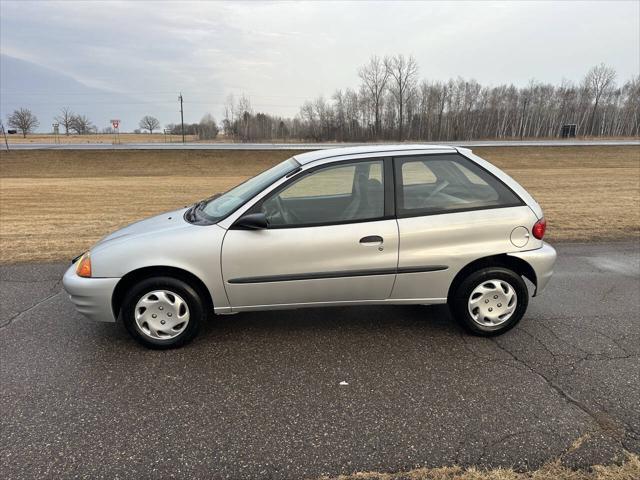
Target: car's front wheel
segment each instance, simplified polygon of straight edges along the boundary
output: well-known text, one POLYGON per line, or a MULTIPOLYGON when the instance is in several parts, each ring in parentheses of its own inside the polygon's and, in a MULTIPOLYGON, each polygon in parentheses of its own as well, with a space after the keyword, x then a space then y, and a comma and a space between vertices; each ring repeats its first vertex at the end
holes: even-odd
POLYGON ((197 291, 184 281, 170 277, 153 277, 141 281, 131 289, 124 302, 122 312, 123 323, 131 335, 139 342, 148 348, 163 349, 179 347, 191 341, 197 333, 203 317, 203 304, 200 296, 197 291))
POLYGON ((449 301, 450 307, 455 318, 463 327, 472 333, 484 336, 492 336, 502 334, 517 324, 523 316, 527 308, 528 302, 528 289, 522 277, 518 274, 509 269, 501 267, 491 267, 478 270, 472 273, 459 284, 449 301))

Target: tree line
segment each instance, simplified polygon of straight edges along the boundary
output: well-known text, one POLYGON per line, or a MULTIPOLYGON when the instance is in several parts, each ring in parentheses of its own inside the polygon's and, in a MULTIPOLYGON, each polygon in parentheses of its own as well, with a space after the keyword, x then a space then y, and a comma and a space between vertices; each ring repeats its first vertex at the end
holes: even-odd
POLYGON ((488 139, 548 138, 558 137, 564 124, 575 124, 578 136, 640 136, 640 75, 617 85, 615 70, 603 64, 592 67, 578 84, 565 80, 559 86, 532 80, 524 88, 512 85, 484 86, 474 80, 459 78, 444 82, 420 79, 418 64, 412 56, 398 55, 384 58, 374 56, 358 70, 360 85, 356 88, 337 89, 329 99, 323 96, 304 102, 295 118, 284 118, 266 113, 254 113, 248 98, 243 95, 236 101, 232 96, 227 99, 222 126, 226 136, 239 141, 273 140, 354 141, 398 140, 441 141, 488 139))
MULTIPOLYGON (((614 136, 640 136, 640 75, 618 85, 615 70, 603 64, 592 67, 578 83, 566 80, 557 85, 531 80, 526 86, 518 87, 511 84, 484 86, 474 80, 459 78, 446 81, 431 81, 419 78, 419 67, 415 59, 401 55, 382 58, 373 56, 357 70, 359 85, 355 88, 338 89, 328 98, 321 96, 303 103, 297 115, 290 118, 254 111, 248 96, 228 97, 225 104, 222 128, 226 137, 235 141, 352 141, 357 142, 393 140, 442 141, 489 139, 548 138, 560 136, 562 125, 575 124, 577 136, 609 137, 614 136)), ((85 116, 64 108, 54 120, 64 128, 67 135, 97 133, 95 125, 85 116)), ((218 133, 218 126, 211 114, 206 114, 199 123, 185 124, 184 134, 204 140, 215 139, 218 133)), ((26 136, 40 126, 37 117, 28 109, 20 108, 8 116, 8 127, 18 129, 26 136)), ((160 122, 154 116, 144 115, 135 133, 145 130, 151 133, 160 128, 160 122)), ((176 135, 183 134, 182 124, 167 124, 166 132, 176 135)), ((112 133, 114 129, 106 128, 102 133, 112 133)))
MULTIPOLYGON (((63 128, 65 135, 75 134, 77 135, 98 134, 98 129, 86 115, 74 113, 71 109, 64 107, 59 115, 54 118, 55 122, 63 128)), ((17 130, 25 137, 36 130, 40 124, 36 115, 30 110, 26 108, 20 108, 8 115, 7 122, 8 128, 17 130)), ((184 135, 196 136, 202 140, 208 140, 215 139, 219 131, 217 124, 211 114, 205 114, 199 123, 184 124, 184 135)), ((134 134, 145 130, 150 134, 160 129, 160 123, 158 119, 150 115, 144 115, 139 123, 139 128, 134 130, 134 134)), ((167 124, 165 131, 173 135, 182 135, 182 124, 167 124)), ((101 130, 105 134, 113 134, 116 130, 110 126, 101 130)))

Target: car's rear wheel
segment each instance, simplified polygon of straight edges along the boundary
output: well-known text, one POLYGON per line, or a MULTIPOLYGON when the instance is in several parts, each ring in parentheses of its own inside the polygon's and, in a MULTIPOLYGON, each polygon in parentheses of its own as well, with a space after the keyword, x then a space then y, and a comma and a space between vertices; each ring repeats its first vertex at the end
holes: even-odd
POLYGON ((197 333, 203 317, 203 303, 200 296, 194 288, 184 281, 170 277, 153 277, 141 281, 130 290, 124 302, 122 312, 123 323, 131 335, 139 342, 149 348, 160 349, 175 348, 183 345, 192 340, 197 333))
POLYGON ((456 320, 467 330, 475 334, 485 336, 492 336, 502 334, 517 324, 521 319, 526 311, 528 303, 528 289, 522 277, 518 274, 509 269, 501 267, 491 267, 478 270, 472 273, 459 284, 449 301, 449 305, 456 320))

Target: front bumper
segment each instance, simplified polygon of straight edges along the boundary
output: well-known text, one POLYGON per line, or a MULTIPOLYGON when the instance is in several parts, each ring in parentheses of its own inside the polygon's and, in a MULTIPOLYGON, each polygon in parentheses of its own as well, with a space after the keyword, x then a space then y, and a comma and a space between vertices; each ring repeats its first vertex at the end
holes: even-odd
POLYGON ((115 317, 112 310, 111 301, 114 290, 120 278, 87 278, 81 277, 76 274, 76 265, 73 263, 63 276, 63 287, 68 294, 71 301, 79 312, 92 320, 106 322, 115 322, 115 317))
POLYGON ((553 274, 553 269, 557 256, 556 250, 544 241, 542 247, 534 250, 507 254, 511 256, 517 257, 527 262, 533 269, 536 275, 536 288, 533 297, 542 292, 547 285, 553 274))

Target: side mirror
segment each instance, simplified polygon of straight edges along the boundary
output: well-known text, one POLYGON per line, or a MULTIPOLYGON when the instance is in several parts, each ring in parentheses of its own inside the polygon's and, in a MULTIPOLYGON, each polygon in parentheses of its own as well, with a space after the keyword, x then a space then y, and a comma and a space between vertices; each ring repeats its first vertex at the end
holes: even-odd
POLYGON ((243 216, 237 220, 234 226, 239 229, 253 230, 268 229, 268 222, 266 217, 264 213, 254 213, 252 214, 248 214, 243 216))

